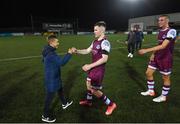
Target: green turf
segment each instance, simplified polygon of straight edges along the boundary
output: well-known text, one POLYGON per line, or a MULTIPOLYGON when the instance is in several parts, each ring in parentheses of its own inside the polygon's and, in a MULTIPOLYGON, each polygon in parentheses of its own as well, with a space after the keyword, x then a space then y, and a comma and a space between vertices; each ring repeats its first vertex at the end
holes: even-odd
MULTIPOLYGON (((108 38, 110 41, 113 48, 109 56, 109 60, 106 66, 106 71, 104 79, 104 93, 110 98, 117 103, 117 108, 112 115, 107 117, 104 113, 107 107, 99 100, 95 98, 94 99, 93 107, 89 108, 79 106, 79 100, 84 97, 84 94, 86 90, 85 83, 86 75, 81 68, 83 64, 90 63, 91 60, 90 55, 74 55, 68 64, 62 68, 62 78, 66 97, 74 101, 73 105, 66 110, 62 110, 61 105, 57 97, 55 99, 52 106, 57 118, 57 122, 63 122, 67 123, 72 122, 76 123, 79 122, 180 122, 180 86, 179 88, 180 77, 178 77, 180 73, 180 43, 176 44, 175 48, 173 73, 171 77, 172 81, 172 86, 168 101, 164 103, 156 103, 152 102, 152 97, 144 97, 140 95, 141 91, 146 90, 146 84, 145 71, 147 66, 149 54, 142 56, 137 55, 132 59, 127 58, 127 52, 126 45, 122 42, 126 39, 126 35, 109 35, 108 38)), ((41 122, 41 116, 44 104, 44 98, 45 94, 43 82, 44 81, 43 72, 43 66, 41 61, 41 57, 37 58, 11 61, 0 61, 0 81, 1 85, 0 96, 0 122, 41 122)), ((43 47, 46 43, 45 37, 37 36, 28 36, 24 37, 0 37, 0 60, 12 58, 31 56, 39 56, 43 47)), ((84 36, 59 36, 60 44, 60 48, 58 49, 58 53, 65 53, 67 49, 73 46, 79 48, 87 48, 93 40, 93 35, 86 35, 84 36)), ((148 47, 156 44, 156 36, 150 35, 146 35, 143 47, 148 47)), ((161 88, 162 84, 161 75, 157 72, 155 73, 156 89, 158 96, 161 92, 161 88)))

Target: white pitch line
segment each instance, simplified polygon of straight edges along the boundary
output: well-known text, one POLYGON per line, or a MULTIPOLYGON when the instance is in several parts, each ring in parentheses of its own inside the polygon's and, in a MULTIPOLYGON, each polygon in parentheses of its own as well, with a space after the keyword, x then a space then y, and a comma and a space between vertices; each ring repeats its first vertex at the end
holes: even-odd
POLYGON ((0 59, 0 62, 6 61, 10 61, 21 60, 25 59, 38 58, 42 56, 26 56, 28 57, 24 57, 10 58, 4 59, 0 59))
MULTIPOLYGON (((36 55, 38 56, 30 56, 22 57, 8 58, 4 59, 0 59, 0 62, 15 61, 18 60, 23 60, 27 59, 38 58, 43 57, 40 55, 36 55)), ((113 50, 126 48, 128 47, 116 47, 114 48, 110 48, 113 50)), ((58 53, 58 55, 63 55, 67 53, 65 53, 58 53)), ((149 44, 145 45, 142 46, 149 46, 149 44)), ((180 50, 180 49, 176 48, 175 47, 176 50, 180 50)), ((180 51, 179 51, 179 52, 180 52, 180 51)))
MULTIPOLYGON (((10 58, 4 59, 0 59, 0 62, 11 61, 22 60, 26 59, 39 58, 43 56, 39 55, 37 56, 32 56, 20 57, 10 58)), ((58 55, 62 55, 66 53, 58 53, 58 55)))

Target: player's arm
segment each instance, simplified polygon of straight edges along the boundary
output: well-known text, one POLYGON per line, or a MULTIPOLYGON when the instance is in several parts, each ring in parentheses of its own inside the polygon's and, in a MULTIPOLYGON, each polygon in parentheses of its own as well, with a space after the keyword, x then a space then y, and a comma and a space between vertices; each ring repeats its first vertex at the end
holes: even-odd
POLYGON ((169 43, 169 40, 165 39, 162 44, 151 48, 143 49, 139 50, 139 54, 144 54, 150 52, 152 52, 153 50, 153 52, 161 50, 166 48, 169 43))
POLYGON ((153 52, 151 51, 155 52, 166 48, 170 41, 172 39, 176 38, 176 30, 172 29, 167 33, 167 34, 166 38, 161 45, 156 46, 151 48, 143 49, 139 50, 139 54, 141 55, 146 53, 149 52, 153 52))
POLYGON ((150 61, 154 61, 154 58, 155 54, 154 56, 155 52, 152 52, 151 56, 150 57, 150 61))
POLYGON ((95 62, 90 64, 86 64, 81 68, 85 71, 87 71, 95 67, 103 64, 107 62, 108 58, 108 55, 102 54, 102 58, 95 62))
POLYGON ((90 64, 89 66, 92 68, 96 67, 97 66, 101 65, 107 62, 108 60, 108 55, 104 54, 102 54, 102 58, 95 62, 90 64))
POLYGON ((110 51, 110 45, 109 41, 105 40, 104 40, 101 45, 102 49, 102 58, 97 61, 93 63, 84 65, 82 68, 84 71, 87 71, 95 67, 103 64, 107 62, 108 60, 108 55, 110 51))
POLYGON ((80 50, 78 48, 76 51, 77 54, 89 54, 92 50, 92 43, 91 46, 89 48, 80 50))
MULTIPOLYGON (((59 66, 63 66, 68 63, 72 56, 73 51, 72 48, 70 49, 68 49, 68 51, 66 55, 65 54, 63 58, 62 58, 59 56, 54 56, 54 59, 51 59, 55 61, 54 62, 59 66)), ((73 49, 74 49, 74 48, 73 47, 73 49)))

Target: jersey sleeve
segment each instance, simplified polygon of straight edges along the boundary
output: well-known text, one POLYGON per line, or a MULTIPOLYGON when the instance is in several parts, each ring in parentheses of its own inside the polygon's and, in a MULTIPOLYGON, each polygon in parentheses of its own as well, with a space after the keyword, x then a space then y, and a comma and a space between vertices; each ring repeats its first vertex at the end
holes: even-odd
POLYGON ((109 41, 107 40, 103 40, 101 44, 101 46, 102 50, 107 52, 108 54, 110 52, 111 46, 109 41))
POLYGON ((171 39, 177 38, 176 37, 176 30, 174 29, 170 29, 167 34, 166 38, 171 39))

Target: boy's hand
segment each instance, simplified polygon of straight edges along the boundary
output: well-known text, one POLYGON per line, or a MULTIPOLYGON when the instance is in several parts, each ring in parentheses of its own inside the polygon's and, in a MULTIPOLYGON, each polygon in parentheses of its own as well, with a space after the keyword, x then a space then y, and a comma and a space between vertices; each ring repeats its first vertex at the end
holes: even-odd
POLYGON ((73 53, 77 53, 77 49, 74 47, 71 48, 73 53))
POLYGON ((74 47, 68 49, 68 53, 73 54, 73 53, 77 53, 77 49, 74 47))
POLYGON ((72 48, 69 48, 68 51, 68 53, 72 54, 73 52, 72 48))

